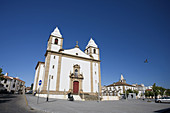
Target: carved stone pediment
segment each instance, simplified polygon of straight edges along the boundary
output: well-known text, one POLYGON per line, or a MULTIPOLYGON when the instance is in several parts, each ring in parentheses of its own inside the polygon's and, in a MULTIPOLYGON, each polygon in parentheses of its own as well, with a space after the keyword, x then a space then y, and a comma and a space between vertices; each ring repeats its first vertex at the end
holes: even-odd
POLYGON ((70 76, 70 78, 83 79, 84 79, 83 75, 81 74, 77 75, 77 76, 73 73, 71 73, 70 76))

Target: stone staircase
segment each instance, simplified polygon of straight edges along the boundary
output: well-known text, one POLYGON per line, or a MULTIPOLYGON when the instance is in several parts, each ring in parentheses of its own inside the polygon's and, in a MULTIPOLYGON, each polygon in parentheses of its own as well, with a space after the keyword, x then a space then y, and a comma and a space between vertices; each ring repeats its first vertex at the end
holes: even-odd
MULTIPOLYGON (((98 100, 98 96, 94 95, 84 94, 84 97, 85 101, 97 101, 98 100)), ((83 94, 82 94, 80 96, 83 100, 83 94)))
POLYGON ((75 101, 76 100, 82 101, 82 98, 78 95, 73 95, 75 101))

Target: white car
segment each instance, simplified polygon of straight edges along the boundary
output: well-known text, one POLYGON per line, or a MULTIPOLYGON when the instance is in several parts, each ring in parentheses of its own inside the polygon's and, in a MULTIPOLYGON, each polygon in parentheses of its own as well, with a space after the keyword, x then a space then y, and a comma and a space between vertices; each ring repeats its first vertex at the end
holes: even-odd
POLYGON ((159 103, 166 102, 170 102, 170 97, 161 97, 163 98, 156 99, 155 102, 159 103))

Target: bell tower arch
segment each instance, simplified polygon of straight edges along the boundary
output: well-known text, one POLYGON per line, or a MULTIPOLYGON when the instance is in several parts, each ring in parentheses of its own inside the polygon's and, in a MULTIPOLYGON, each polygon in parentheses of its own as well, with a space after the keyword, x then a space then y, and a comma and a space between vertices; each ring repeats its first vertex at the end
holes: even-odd
POLYGON ((85 52, 88 56, 89 55, 96 60, 100 60, 99 53, 99 48, 98 47, 92 38, 91 37, 90 41, 89 41, 87 46, 86 47, 85 52))
POLYGON ((48 40, 47 50, 54 51, 55 52, 59 52, 59 50, 63 48, 63 39, 61 34, 57 26, 51 34, 48 40))

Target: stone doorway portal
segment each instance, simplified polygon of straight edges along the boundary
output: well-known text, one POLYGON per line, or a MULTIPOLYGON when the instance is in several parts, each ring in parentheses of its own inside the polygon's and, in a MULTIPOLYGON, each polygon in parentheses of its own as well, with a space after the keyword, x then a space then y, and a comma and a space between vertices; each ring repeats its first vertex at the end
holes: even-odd
POLYGON ((79 82, 78 81, 74 81, 73 84, 73 94, 78 94, 79 88, 79 82))
POLYGON ((82 84, 83 78, 84 80, 83 74, 80 73, 80 66, 77 64, 73 66, 73 72, 72 74, 70 70, 70 87, 69 91, 75 94, 83 93, 82 84))

